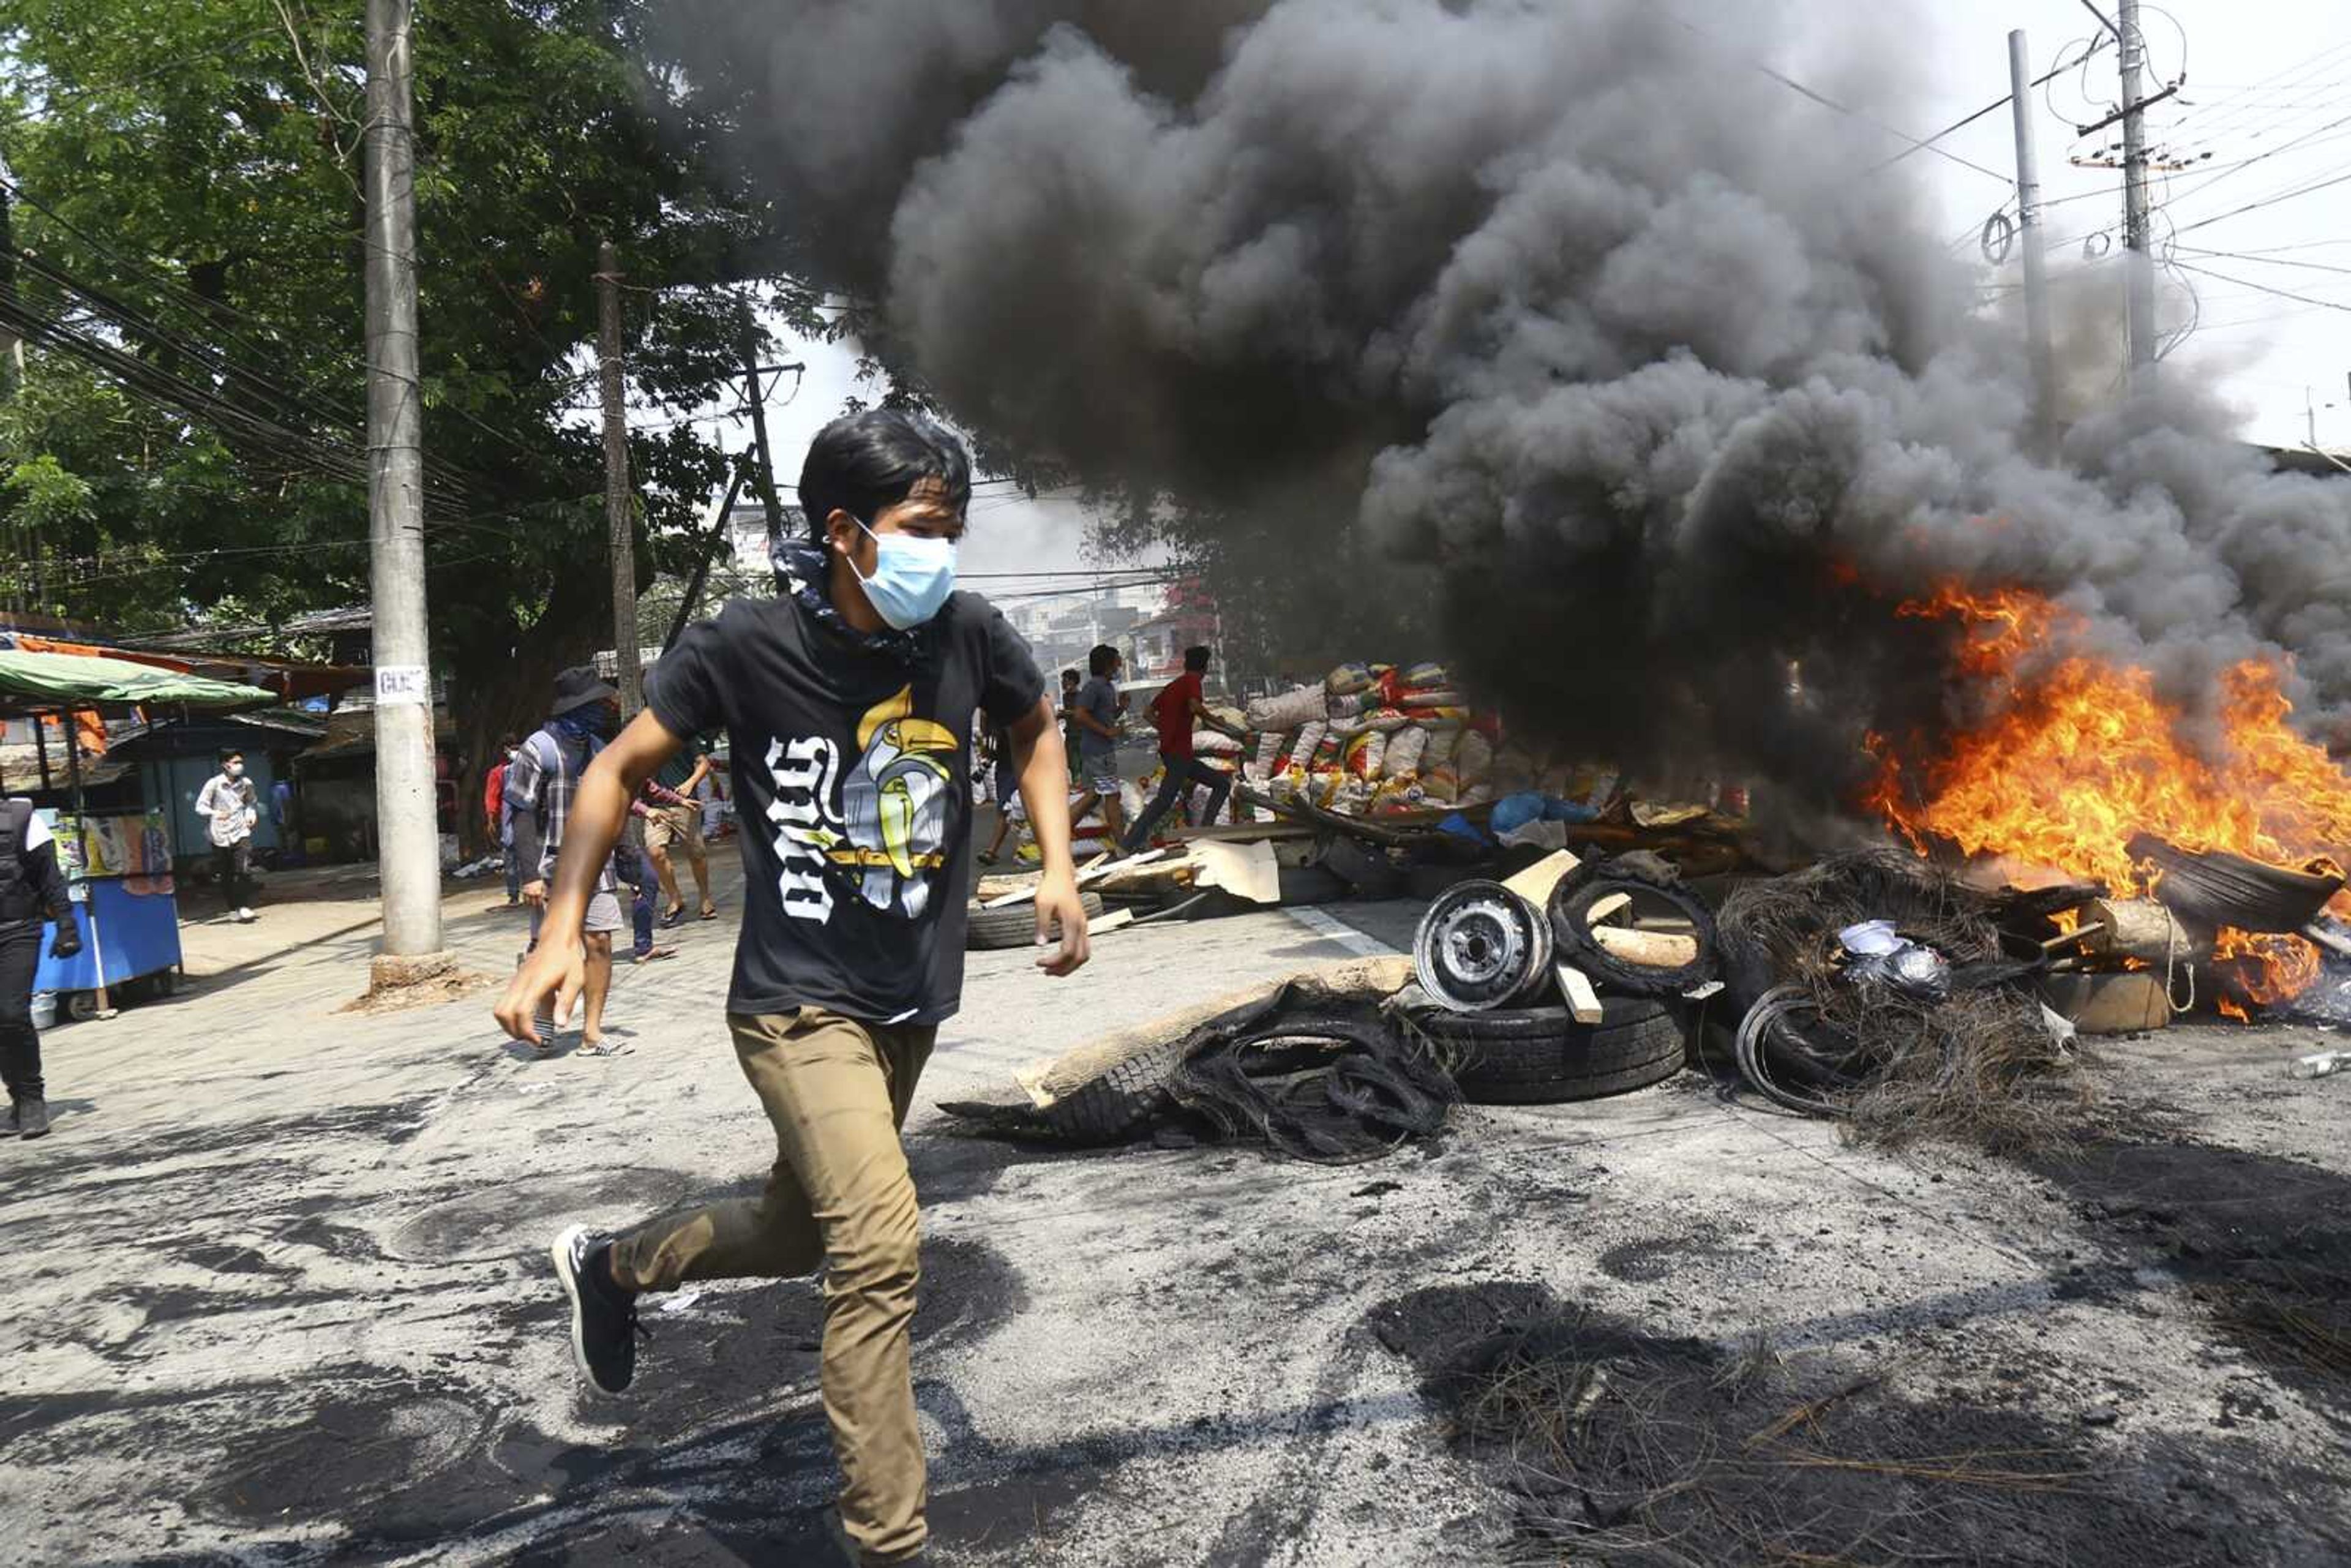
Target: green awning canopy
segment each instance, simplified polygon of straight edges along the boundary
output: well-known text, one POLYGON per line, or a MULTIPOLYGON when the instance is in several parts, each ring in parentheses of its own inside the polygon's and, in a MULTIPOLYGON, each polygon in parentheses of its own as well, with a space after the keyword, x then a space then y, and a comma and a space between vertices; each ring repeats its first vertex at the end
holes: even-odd
POLYGON ((0 710, 17 713, 156 704, 177 704, 193 707, 225 709, 274 705, 279 700, 266 690, 236 683, 210 679, 126 660, 58 653, 0 650, 0 710))

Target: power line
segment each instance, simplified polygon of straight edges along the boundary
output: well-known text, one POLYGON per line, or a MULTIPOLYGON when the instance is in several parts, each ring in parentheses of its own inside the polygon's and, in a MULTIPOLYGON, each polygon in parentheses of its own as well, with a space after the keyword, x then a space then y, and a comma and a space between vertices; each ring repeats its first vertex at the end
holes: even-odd
POLYGON ((2188 254, 2215 259, 2248 261, 2262 265, 2320 271, 2351 276, 2351 267, 2304 261, 2273 259, 2256 253, 2241 253, 2209 250, 2197 247, 2186 247, 2188 254))
POLYGON ((2183 234, 2262 208, 2273 205, 2351 181, 2351 173, 2345 173, 2304 186, 2260 199, 2215 216, 2205 218, 2180 227, 2178 232, 2183 234))
POLYGON ((2245 287, 2255 292, 2271 295, 2312 306, 2351 312, 2351 303, 2328 300, 2271 287, 2213 271, 2184 262, 2173 262, 2174 266, 2184 271, 2191 272, 2245 287))
MULTIPOLYGON (((1930 136, 1885 159, 1864 172, 1871 175, 1904 160, 1919 150, 1938 150, 1936 144, 1976 121, 2010 105, 2013 99, 2013 93, 2006 94, 1930 136)), ((2054 68, 2043 76, 2027 84, 2029 89, 2044 85, 2058 76, 2075 68, 2076 62, 2068 62, 2054 68)))
POLYGON ((1925 149, 1952 162, 1984 174, 2008 186, 2013 183, 2012 174, 2001 173, 1934 144, 1932 140, 1922 140, 1827 97, 1753 57, 1740 53, 1714 34, 1668 12, 1667 18, 1681 28, 1713 44, 1734 59, 1814 103, 1865 124, 1907 143, 1911 151, 1925 149))

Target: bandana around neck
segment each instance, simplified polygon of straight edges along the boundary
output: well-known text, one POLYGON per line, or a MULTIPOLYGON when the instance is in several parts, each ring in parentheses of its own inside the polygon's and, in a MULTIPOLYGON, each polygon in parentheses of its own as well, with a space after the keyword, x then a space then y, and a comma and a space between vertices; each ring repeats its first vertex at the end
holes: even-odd
POLYGON ((918 662, 928 650, 936 619, 905 632, 885 627, 868 633, 850 625, 832 603, 827 589, 829 575, 828 559, 820 548, 809 541, 789 541, 778 547, 776 567, 789 594, 805 612, 833 635, 859 648, 907 664, 918 662))

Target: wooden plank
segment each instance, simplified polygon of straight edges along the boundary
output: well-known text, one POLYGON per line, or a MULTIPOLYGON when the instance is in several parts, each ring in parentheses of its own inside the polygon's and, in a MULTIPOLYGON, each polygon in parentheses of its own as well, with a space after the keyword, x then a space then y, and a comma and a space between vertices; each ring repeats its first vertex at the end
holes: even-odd
POLYGON ((1181 844, 1206 842, 1245 842, 1261 840, 1311 839, 1316 835, 1313 827, 1294 822, 1220 824, 1205 827, 1187 827, 1175 831, 1170 836, 1181 844))
POLYGON ((1504 886, 1526 899, 1539 910, 1544 907, 1552 890, 1562 878, 1581 863, 1581 858, 1570 851, 1562 849, 1527 867, 1503 883, 1504 886))
POLYGON ((1678 968, 1696 962, 1698 953, 1698 939, 1692 935, 1602 926, 1591 929, 1591 937, 1596 946, 1627 963, 1648 967, 1678 968))
POLYGON ((1133 907, 1123 907, 1117 910, 1110 911, 1088 923, 1089 937, 1113 932, 1132 924, 1137 916, 1133 907))
POLYGON ((1561 963, 1556 967, 1560 987, 1572 1016, 1580 1023, 1597 1024, 1603 1020, 1604 1011, 1600 999, 1588 977, 1581 970, 1561 963))
POLYGON ((1270 905, 1280 904, 1280 870, 1270 843, 1261 841, 1248 842, 1196 841, 1187 846, 1187 859, 1197 869, 1194 885, 1221 888, 1258 904, 1270 905))
POLYGON ((1619 893, 1607 895, 1594 902, 1585 912, 1584 922, 1587 926, 1596 927, 1630 909, 1632 901, 1630 894, 1619 893))
MULTIPOLYGON (((1089 860, 1076 874, 1076 883, 1081 887, 1098 882, 1112 879, 1114 874, 1158 861, 1171 852, 1162 849, 1155 849, 1145 853, 1122 860, 1110 860, 1106 852, 1089 860)), ((979 907, 985 910, 1005 907, 1033 900, 1037 887, 1033 885, 981 901, 979 907)))

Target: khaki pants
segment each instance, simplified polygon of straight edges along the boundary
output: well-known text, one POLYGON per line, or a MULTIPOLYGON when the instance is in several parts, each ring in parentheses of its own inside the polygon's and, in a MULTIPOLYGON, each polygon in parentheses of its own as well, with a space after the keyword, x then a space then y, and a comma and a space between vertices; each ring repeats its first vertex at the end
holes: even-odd
POLYGON ((826 1264, 821 1379, 823 1403, 845 1479, 840 1511, 848 1534, 868 1558, 886 1562, 912 1554, 926 1542, 925 1461, 911 1382, 909 1336, 919 1278, 917 1199, 898 1134, 935 1037, 935 1027, 868 1025, 812 1008, 780 1016, 729 1015, 738 1061, 774 1126, 779 1152, 760 1198, 725 1202, 662 1219, 613 1243, 616 1276, 639 1291, 664 1291, 691 1280, 805 1275, 826 1264))
POLYGON ((644 826, 645 847, 650 851, 670 852, 674 846, 683 846, 687 862, 695 866, 706 865, 707 849, 702 829, 700 807, 695 805, 654 808, 649 810, 644 826))

